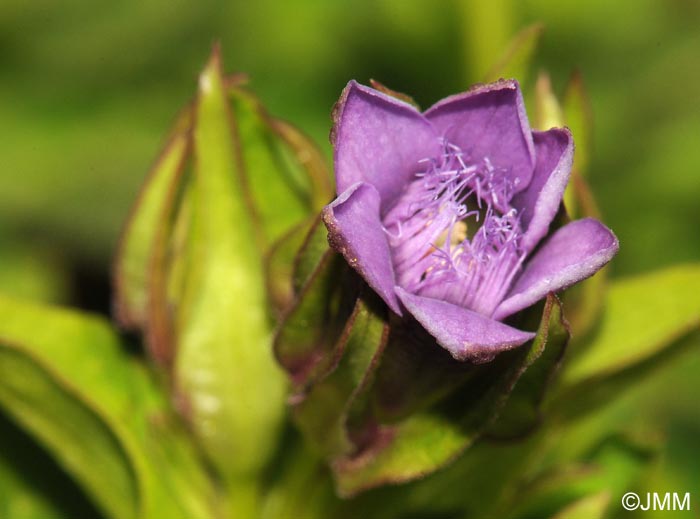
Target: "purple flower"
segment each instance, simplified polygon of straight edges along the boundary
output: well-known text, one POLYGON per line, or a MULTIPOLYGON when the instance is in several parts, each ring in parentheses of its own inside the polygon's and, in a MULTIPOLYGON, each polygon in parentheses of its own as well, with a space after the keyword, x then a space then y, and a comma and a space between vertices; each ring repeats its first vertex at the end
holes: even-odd
POLYGON ((611 231, 594 219, 573 221, 549 235, 549 226, 557 212, 568 180, 573 156, 573 139, 567 128, 538 132, 530 129, 517 81, 503 81, 481 86, 442 100, 422 114, 409 104, 352 81, 343 92, 334 113, 333 146, 338 197, 323 210, 330 242, 397 315, 411 314, 455 359, 483 362, 534 337, 533 333, 519 330, 501 321, 547 296, 594 274, 616 254, 619 242, 611 231))

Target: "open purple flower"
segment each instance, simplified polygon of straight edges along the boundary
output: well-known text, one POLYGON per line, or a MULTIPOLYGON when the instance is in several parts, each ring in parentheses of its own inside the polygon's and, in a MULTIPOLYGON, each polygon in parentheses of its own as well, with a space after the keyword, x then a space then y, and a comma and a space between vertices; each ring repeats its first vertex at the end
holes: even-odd
POLYGON ((503 81, 481 86, 440 101, 425 112, 381 92, 351 81, 343 92, 334 113, 335 125, 332 135, 338 197, 323 210, 331 244, 398 315, 410 314, 456 359, 483 362, 534 337, 501 321, 553 293, 594 274, 616 254, 619 243, 611 231, 594 219, 575 220, 547 236, 567 184, 573 157, 573 140, 567 128, 538 132, 530 129, 517 81, 503 81))

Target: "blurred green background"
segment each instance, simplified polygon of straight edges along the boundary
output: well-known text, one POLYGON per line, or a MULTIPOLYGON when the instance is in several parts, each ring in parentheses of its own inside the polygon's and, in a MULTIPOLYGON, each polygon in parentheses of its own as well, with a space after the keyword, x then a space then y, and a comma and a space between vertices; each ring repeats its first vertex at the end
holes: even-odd
MULTIPOLYGON (((330 109, 349 78, 365 82, 372 78, 413 95, 424 107, 479 80, 518 30, 540 20, 546 27, 532 71, 547 69, 559 94, 573 70, 581 71, 593 106, 595 128, 590 180, 606 222, 619 236, 622 248, 611 269, 612 276, 631 275, 678 263, 700 261, 700 3, 696 0, 637 0, 570 2, 555 0, 503 1, 356 0, 352 2, 321 0, 234 2, 159 0, 111 3, 74 0, 69 2, 5 0, 0 4, 0 292, 109 312, 109 270, 119 231, 144 175, 157 154, 175 114, 194 92, 196 77, 215 41, 221 40, 227 71, 244 71, 271 112, 300 126, 330 155, 328 139, 330 109)), ((666 437, 661 459, 647 481, 654 491, 700 491, 700 414, 695 397, 700 390, 700 353, 697 349, 633 388, 610 408, 610 419, 630 429, 658 428, 666 437)), ((534 73, 520 80, 526 87, 534 82, 534 73)))

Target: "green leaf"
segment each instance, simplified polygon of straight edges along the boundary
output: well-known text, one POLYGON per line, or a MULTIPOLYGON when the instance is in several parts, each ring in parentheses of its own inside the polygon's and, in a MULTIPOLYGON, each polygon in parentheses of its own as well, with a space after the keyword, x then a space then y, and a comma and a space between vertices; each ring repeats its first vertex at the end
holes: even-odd
POLYGON ((238 132, 228 106, 228 98, 221 72, 217 50, 199 78, 199 90, 195 109, 196 125, 194 131, 195 170, 191 193, 191 222, 182 253, 187 258, 182 280, 184 284, 181 306, 177 310, 175 335, 177 352, 174 370, 175 383, 187 418, 207 457, 229 483, 254 480, 268 462, 275 448, 284 411, 284 376, 274 362, 269 344, 271 332, 268 316, 262 255, 257 243, 250 205, 245 193, 238 132))
POLYGON ((598 405, 616 394, 624 380, 633 379, 661 364, 665 357, 697 342, 697 333, 700 320, 700 265, 686 265, 673 267, 635 277, 612 281, 606 295, 603 315, 599 328, 586 344, 576 345, 580 350, 563 372, 560 385, 554 405, 567 416, 575 416, 592 406, 598 405))
POLYGON ((118 320, 122 326, 129 328, 142 328, 146 325, 149 301, 149 291, 154 245, 158 234, 166 223, 170 209, 176 198, 178 181, 182 177, 187 156, 191 143, 190 126, 192 115, 190 109, 186 109, 180 116, 163 151, 148 175, 123 231, 114 266, 115 307, 118 320))
MULTIPOLYGON (((548 331, 558 326, 559 312, 545 311, 536 338, 525 346, 498 355, 494 361, 465 371, 466 380, 448 396, 424 409, 412 412, 407 418, 397 422, 375 423, 369 439, 365 438, 364 448, 354 455, 336 459, 332 465, 339 495, 349 496, 370 488, 389 483, 405 482, 429 474, 442 467, 458 456, 474 442, 492 421, 505 403, 516 382, 542 350, 548 331)), ((548 300, 549 307, 554 303, 551 296, 548 300)), ((423 364, 423 369, 427 371, 431 366, 423 364)))
POLYGON ((0 298, 0 365, 3 376, 0 380, 0 406, 57 458, 58 463, 79 482, 105 514, 113 518, 151 517, 158 512, 173 517, 208 517, 210 493, 208 478, 181 430, 170 414, 166 402, 142 368, 123 351, 121 342, 108 324, 100 319, 58 309, 23 303, 0 298))
POLYGON ((499 59, 486 74, 484 78, 484 82, 490 82, 495 81, 501 78, 516 78, 524 83, 526 78, 529 67, 540 39, 544 30, 544 25, 541 23, 536 23, 523 29, 513 38, 505 51, 499 59))
POLYGON ((521 436, 529 432, 538 425, 541 419, 540 412, 540 405, 556 371, 561 363, 570 335, 567 323, 563 316, 561 304, 555 296, 550 296, 545 307, 543 315, 543 322, 549 323, 549 328, 538 335, 525 363, 525 372, 516 383, 515 387, 497 420, 489 429, 488 433, 489 437, 510 438, 521 436))
POLYGON ((292 227, 298 224, 312 213, 311 187, 304 170, 292 164, 284 154, 281 143, 268 124, 269 117, 257 99, 251 94, 239 88, 229 89, 233 121, 235 119, 235 137, 236 153, 240 155, 240 166, 235 173, 240 185, 239 189, 248 205, 249 219, 258 226, 253 230, 257 233, 251 237, 266 247, 281 237, 292 227))

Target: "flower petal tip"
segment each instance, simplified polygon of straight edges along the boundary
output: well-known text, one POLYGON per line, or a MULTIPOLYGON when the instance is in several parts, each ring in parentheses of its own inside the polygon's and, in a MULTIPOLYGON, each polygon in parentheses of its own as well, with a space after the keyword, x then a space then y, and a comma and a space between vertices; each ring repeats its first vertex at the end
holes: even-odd
POLYGON ((407 310, 456 360, 480 363, 491 361, 498 353, 515 348, 534 338, 535 334, 519 330, 490 318, 450 303, 409 293, 400 287, 396 287, 395 292, 407 310))

